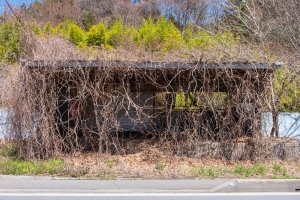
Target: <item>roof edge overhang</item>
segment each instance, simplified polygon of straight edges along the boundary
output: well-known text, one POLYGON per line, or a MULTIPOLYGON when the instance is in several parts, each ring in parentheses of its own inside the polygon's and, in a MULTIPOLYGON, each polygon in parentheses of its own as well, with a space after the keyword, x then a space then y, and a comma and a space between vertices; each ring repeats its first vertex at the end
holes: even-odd
POLYGON ((274 71, 279 68, 283 67, 283 63, 278 62, 272 64, 266 63, 244 62, 222 63, 216 63, 194 62, 171 62, 137 61, 127 61, 113 60, 109 61, 103 60, 54 60, 50 61, 46 60, 21 60, 21 65, 24 70, 32 69, 55 68, 104 68, 102 69, 111 68, 134 68, 148 70, 178 70, 197 69, 201 70, 205 69, 236 70, 241 70, 245 71, 250 70, 261 70, 274 71))

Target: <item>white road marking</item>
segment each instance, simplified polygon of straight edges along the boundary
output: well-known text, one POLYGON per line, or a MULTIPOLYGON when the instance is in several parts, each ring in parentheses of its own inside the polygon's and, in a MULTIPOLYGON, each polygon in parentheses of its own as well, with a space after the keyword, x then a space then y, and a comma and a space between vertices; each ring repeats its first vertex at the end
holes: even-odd
POLYGON ((194 197, 201 196, 205 197, 216 196, 221 196, 225 197, 232 196, 300 196, 300 193, 293 193, 289 192, 289 193, 282 192, 274 193, 266 192, 268 193, 2 193, 1 192, 0 197, 11 197, 9 196, 18 197, 59 197, 57 196, 64 197, 170 197, 168 196, 177 197, 194 197))

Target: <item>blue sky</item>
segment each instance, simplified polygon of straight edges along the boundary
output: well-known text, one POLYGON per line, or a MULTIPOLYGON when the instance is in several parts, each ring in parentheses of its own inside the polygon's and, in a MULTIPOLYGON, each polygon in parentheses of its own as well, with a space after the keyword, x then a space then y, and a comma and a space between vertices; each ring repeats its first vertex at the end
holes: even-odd
MULTIPOLYGON (((36 0, 8 0, 8 2, 9 2, 14 6, 19 6, 23 4, 24 2, 27 6, 28 5, 36 0)), ((0 13, 4 12, 7 8, 6 4, 4 0, 0 0, 0 13)))

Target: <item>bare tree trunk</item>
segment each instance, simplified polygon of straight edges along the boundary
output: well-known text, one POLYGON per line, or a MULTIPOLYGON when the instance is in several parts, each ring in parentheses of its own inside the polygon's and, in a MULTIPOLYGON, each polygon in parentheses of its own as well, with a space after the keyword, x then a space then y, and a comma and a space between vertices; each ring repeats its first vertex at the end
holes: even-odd
POLYGON ((272 97, 272 121, 273 123, 270 135, 273 137, 276 136, 274 137, 279 137, 279 133, 278 120, 279 111, 278 110, 278 97, 275 96, 274 90, 272 82, 271 81, 272 95, 271 93, 272 97))
POLYGON ((279 136, 279 130, 278 119, 278 115, 279 117, 278 111, 273 111, 272 114, 272 118, 273 124, 271 132, 271 136, 274 137, 274 136, 278 138, 279 136))

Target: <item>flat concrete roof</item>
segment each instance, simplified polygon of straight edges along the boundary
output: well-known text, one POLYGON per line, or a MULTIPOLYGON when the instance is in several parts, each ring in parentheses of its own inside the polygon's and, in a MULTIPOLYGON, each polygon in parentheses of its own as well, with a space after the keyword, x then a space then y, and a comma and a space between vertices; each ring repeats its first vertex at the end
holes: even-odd
POLYGON ((207 69, 224 69, 241 70, 245 71, 250 70, 269 70, 273 71, 281 67, 283 65, 280 63, 271 64, 265 63, 252 63, 248 62, 240 63, 213 63, 191 62, 163 62, 141 61, 123 61, 115 60, 111 61, 99 60, 59 60, 55 61, 37 60, 30 61, 28 60, 22 60, 21 63, 23 69, 40 68, 133 68, 151 70, 157 70, 161 69, 170 70, 200 69, 198 70, 207 69))

